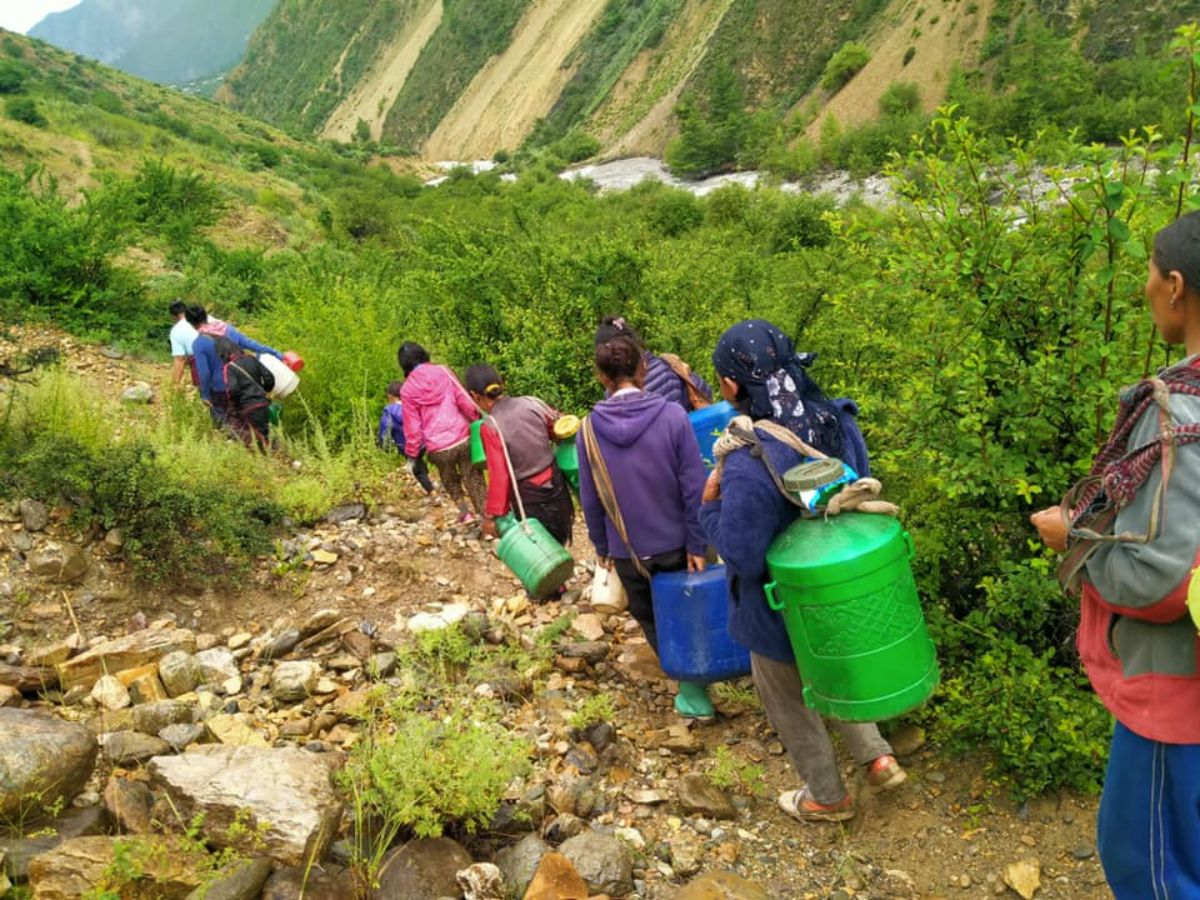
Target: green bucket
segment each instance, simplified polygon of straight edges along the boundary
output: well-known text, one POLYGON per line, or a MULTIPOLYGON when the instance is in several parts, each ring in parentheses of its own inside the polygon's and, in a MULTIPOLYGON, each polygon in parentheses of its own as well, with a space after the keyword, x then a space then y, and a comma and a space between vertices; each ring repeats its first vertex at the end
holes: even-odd
POLYGON ((473 421, 470 426, 470 460, 472 465, 479 466, 486 464, 486 456, 482 440, 481 431, 484 419, 480 418, 473 421))
POLYGON ((870 722, 896 717, 919 706, 932 694, 940 678, 934 645, 928 635, 910 564, 914 553, 911 538, 896 519, 883 515, 849 512, 836 517, 799 519, 773 541, 765 557, 773 582, 764 586, 771 607, 781 612, 803 681, 806 705, 821 713, 843 721, 870 722))
POLYGON ((574 567, 574 560, 564 547, 555 540, 538 519, 526 518, 506 531, 497 544, 496 552, 501 561, 515 574, 532 597, 539 599, 551 596, 571 577, 574 567))
POLYGON ((579 466, 577 445, 574 439, 558 442, 554 449, 554 456, 571 489, 578 495, 579 489, 579 466))

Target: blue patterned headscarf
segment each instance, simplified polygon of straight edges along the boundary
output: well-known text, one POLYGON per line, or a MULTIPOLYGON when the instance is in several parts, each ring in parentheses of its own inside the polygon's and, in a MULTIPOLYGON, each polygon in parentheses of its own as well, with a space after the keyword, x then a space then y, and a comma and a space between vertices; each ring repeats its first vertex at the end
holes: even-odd
POLYGON ((755 419, 768 418, 785 426, 808 444, 831 456, 840 458, 843 444, 841 427, 836 410, 804 370, 816 360, 815 354, 796 352, 792 341, 779 329, 763 319, 742 321, 722 334, 713 355, 713 362, 718 375, 734 380, 741 386, 748 400, 748 413, 755 419))

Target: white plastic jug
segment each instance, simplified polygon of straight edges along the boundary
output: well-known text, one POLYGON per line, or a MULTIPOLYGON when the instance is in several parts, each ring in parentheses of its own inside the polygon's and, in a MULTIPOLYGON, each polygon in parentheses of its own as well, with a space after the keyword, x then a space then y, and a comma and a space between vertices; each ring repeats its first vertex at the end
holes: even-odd
POLYGON ((628 607, 628 600, 624 587, 615 571, 597 565, 594 574, 591 591, 591 605, 596 612, 604 614, 615 614, 625 611, 628 607))
POLYGON ((300 379, 296 373, 278 358, 266 353, 258 355, 258 361, 271 373, 275 380, 275 386, 270 396, 276 399, 283 399, 290 395, 298 387, 300 379))

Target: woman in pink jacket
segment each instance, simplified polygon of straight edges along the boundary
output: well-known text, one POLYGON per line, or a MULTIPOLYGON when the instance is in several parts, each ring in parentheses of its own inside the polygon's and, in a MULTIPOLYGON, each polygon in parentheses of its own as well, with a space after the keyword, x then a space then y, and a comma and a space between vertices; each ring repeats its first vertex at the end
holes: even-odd
POLYGON ((405 375, 401 395, 404 411, 405 450, 411 469, 423 448, 437 468, 444 488, 459 507, 461 524, 473 523, 484 512, 486 488, 482 473, 470 463, 470 423, 479 417, 479 411, 452 371, 446 367, 430 364, 428 352, 419 344, 405 341, 398 350, 398 362, 405 375), (472 515, 465 501, 464 485, 477 514, 472 515))

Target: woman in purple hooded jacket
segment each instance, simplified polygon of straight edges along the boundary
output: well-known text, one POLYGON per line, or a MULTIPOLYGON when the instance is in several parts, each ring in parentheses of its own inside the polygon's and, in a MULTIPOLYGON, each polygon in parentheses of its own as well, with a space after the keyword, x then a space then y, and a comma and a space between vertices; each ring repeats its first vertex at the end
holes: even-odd
MULTIPOLYGON (((610 396, 595 406, 577 440, 579 451, 580 500, 590 538, 601 566, 615 569, 627 593, 630 612, 640 624, 651 647, 657 652, 658 644, 649 579, 655 573, 682 570, 702 571, 705 567, 706 541, 699 522, 700 497, 705 481, 705 469, 694 432, 682 407, 642 389, 646 369, 639 344, 628 335, 619 335, 596 346, 595 361, 598 377, 610 396), (586 431, 594 434, 596 448, 612 484, 608 506, 602 496, 609 487, 588 454, 586 431), (624 523, 625 537, 613 520, 617 514, 624 523)), ((674 705, 680 714, 698 718, 712 717, 713 710, 703 685, 683 682, 674 705)))

